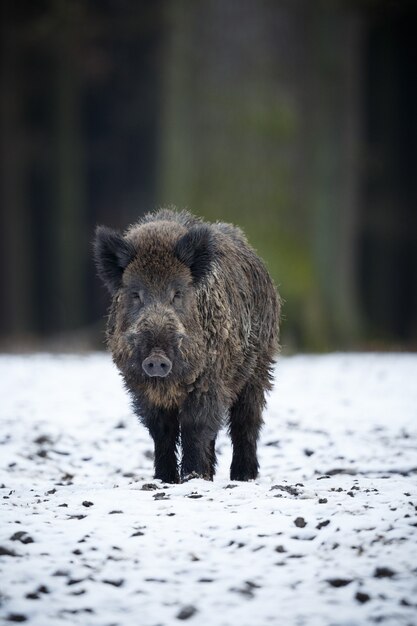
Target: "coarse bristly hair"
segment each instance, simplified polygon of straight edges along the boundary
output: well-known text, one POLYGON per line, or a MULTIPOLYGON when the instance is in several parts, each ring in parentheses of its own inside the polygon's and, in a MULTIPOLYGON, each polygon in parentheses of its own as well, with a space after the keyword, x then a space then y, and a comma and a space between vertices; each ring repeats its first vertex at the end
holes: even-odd
POLYGON ((146 215, 123 234, 102 226, 97 228, 94 251, 98 272, 112 296, 107 335, 109 348, 133 399, 135 410, 150 432, 155 444, 155 477, 172 483, 196 475, 212 479, 215 469, 215 439, 221 425, 227 422, 233 445, 231 479, 244 480, 256 478, 258 471, 256 446, 261 424, 266 392, 271 388, 273 363, 278 352, 280 299, 264 264, 250 246, 241 230, 229 224, 219 223, 209 224, 185 211, 163 210, 146 215), (170 366, 169 375, 151 377, 144 369, 144 362, 154 354, 170 366), (178 468, 177 452, 181 436, 182 458, 178 468))

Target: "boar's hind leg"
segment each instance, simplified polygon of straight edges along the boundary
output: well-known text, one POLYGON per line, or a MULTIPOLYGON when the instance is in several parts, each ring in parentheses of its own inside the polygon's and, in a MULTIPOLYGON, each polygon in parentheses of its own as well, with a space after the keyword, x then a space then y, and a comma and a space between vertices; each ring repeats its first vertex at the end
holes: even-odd
POLYGON ((262 417, 262 410, 265 402, 263 389, 248 383, 243 389, 235 403, 232 407, 230 413, 229 431, 232 440, 233 450, 232 464, 230 470, 230 476, 231 480, 246 481, 257 477, 259 466, 257 458, 257 443, 259 432, 263 422, 262 417))
POLYGON ((143 419, 145 425, 148 429, 154 441, 155 451, 154 458, 155 472, 154 477, 168 483, 179 483, 179 476, 177 462, 177 447, 179 436, 179 429, 178 416, 176 411, 168 411, 156 410, 148 415, 143 419))

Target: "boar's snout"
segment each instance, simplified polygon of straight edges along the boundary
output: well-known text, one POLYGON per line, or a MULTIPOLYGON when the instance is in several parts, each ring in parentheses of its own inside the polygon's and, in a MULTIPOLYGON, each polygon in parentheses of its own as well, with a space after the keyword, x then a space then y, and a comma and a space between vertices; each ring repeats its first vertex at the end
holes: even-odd
POLYGON ((170 373, 172 368, 172 364, 170 360, 163 353, 157 352, 147 357, 142 363, 142 367, 144 371, 148 376, 153 377, 159 377, 164 378, 170 373))

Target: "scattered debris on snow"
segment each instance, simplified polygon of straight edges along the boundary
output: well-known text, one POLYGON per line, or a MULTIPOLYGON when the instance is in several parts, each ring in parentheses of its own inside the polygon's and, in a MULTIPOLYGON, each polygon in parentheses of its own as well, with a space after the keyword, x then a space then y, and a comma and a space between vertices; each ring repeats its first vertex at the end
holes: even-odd
POLYGON ((34 626, 82 625, 155 626, 182 622, 218 626, 283 624, 316 626, 415 625, 417 610, 417 454, 417 355, 337 355, 281 358, 277 366, 276 386, 269 398, 260 448, 261 475, 251 483, 232 483, 227 475, 232 453, 225 432, 218 440, 219 468, 213 483, 198 479, 179 485, 164 484, 152 478, 152 446, 148 434, 132 414, 121 380, 107 354, 80 356, 40 355, 0 357, 1 402, 0 411, 0 619, 6 623, 25 622, 34 626))

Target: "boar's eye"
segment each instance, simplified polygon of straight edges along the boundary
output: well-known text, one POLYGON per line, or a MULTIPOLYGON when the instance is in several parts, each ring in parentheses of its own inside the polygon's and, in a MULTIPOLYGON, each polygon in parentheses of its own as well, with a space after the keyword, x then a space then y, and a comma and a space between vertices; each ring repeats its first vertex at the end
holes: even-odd
POLYGON ((136 304, 141 305, 143 304, 143 296, 142 292, 138 291, 134 291, 130 293, 133 300, 136 304))
POLYGON ((175 291, 172 297, 172 303, 175 305, 180 305, 182 302, 183 294, 181 291, 177 290, 178 291, 175 291))

